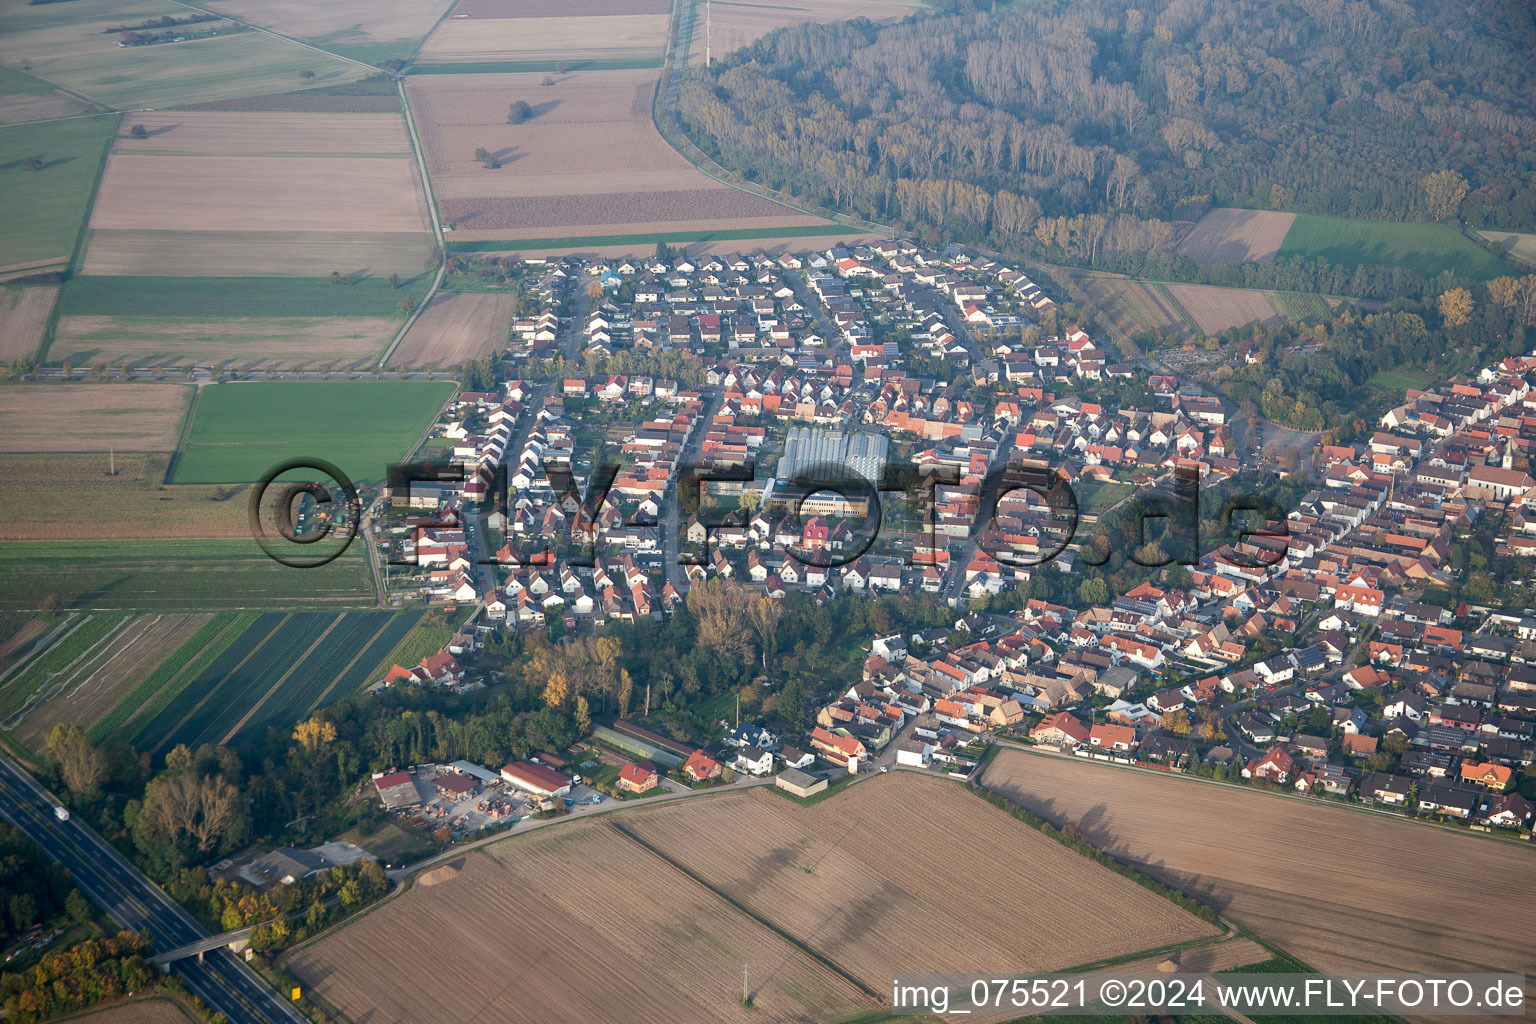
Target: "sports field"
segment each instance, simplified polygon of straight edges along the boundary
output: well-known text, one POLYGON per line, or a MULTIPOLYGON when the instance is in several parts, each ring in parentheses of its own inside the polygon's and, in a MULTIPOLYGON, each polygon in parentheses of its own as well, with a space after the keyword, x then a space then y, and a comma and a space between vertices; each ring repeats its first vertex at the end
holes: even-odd
POLYGON ((375 593, 366 556, 358 543, 336 560, 318 569, 294 569, 271 560, 253 540, 247 539, 20 541, 0 545, 0 611, 34 611, 51 595, 68 608, 176 611, 209 611, 236 608, 357 607, 374 603, 375 593))
POLYGON ((1485 250, 1450 227, 1434 224, 1359 220, 1298 214, 1276 253, 1277 258, 1300 257, 1309 259, 1320 258, 1339 266, 1351 268, 1374 265, 1405 267, 1423 276, 1433 277, 1448 269, 1470 279, 1481 280, 1520 272, 1514 266, 1485 250))
POLYGON ((278 463, 301 457, 317 457, 334 464, 355 481, 382 481, 389 464, 400 461, 439 412, 454 386, 451 382, 401 381, 359 382, 230 382, 203 388, 198 396, 189 433, 171 476, 176 483, 246 483, 260 480, 278 463))
POLYGON ((117 123, 114 116, 102 116, 0 127, 0 279, 63 268, 71 257, 90 202, 91 192, 117 123))
POLYGON ((136 715, 122 730, 137 749, 158 754, 182 742, 192 745, 261 738, 270 725, 285 731, 315 708, 347 696, 366 686, 375 667, 421 617, 419 612, 362 611, 341 613, 266 613, 253 620, 194 676, 183 670, 149 701, 154 707, 136 715))

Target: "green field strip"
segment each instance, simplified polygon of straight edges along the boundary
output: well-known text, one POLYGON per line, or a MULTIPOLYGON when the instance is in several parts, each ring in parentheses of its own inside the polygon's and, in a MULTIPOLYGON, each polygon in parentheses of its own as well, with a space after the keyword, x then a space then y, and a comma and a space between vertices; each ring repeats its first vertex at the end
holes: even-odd
POLYGON ((1448 269, 1463 277, 1478 280, 1519 273, 1518 269, 1449 226, 1416 222, 1379 221, 1298 214, 1276 253, 1276 259, 1300 257, 1310 260, 1320 258, 1333 265, 1351 269, 1367 266, 1400 266, 1426 277, 1434 277, 1448 269))
POLYGON ((45 685, 28 698, 27 704, 6 723, 7 727, 18 728, 38 703, 42 704, 86 682, 141 639, 164 616, 153 613, 139 616, 127 616, 110 633, 63 669, 55 672, 45 685))
POLYGON ((369 277, 350 284, 334 284, 327 278, 233 277, 77 276, 64 283, 57 308, 61 315, 234 318, 282 318, 328 316, 402 316, 397 304, 406 295, 420 301, 429 282, 420 274, 394 289, 386 278, 369 277))
POLYGON ((79 248, 88 212, 119 122, 113 115, 74 118, 0 127, 0 227, 0 265, 24 268, 57 261, 68 263, 79 248), (34 156, 40 162, 35 170, 24 165, 22 161, 34 156))
POLYGON ((356 678, 372 664, 377 664, 377 650, 385 645, 397 643, 400 637, 407 634, 421 618, 421 614, 400 613, 391 617, 380 626, 373 636, 307 707, 304 713, 311 713, 335 699, 352 694, 362 688, 358 683, 348 681, 356 678))
POLYGON ((633 70, 656 69, 663 67, 663 59, 659 55, 654 57, 610 58, 596 58, 580 60, 567 60, 452 62, 431 62, 414 64, 406 71, 407 75, 459 75, 558 72, 562 63, 566 72, 610 70, 633 70))
POLYGON ((402 638, 393 649, 374 665, 370 675, 382 677, 392 666, 398 664, 406 668, 414 667, 427 657, 438 652, 451 640, 455 631, 450 627, 425 624, 418 624, 402 638))
POLYGON ((128 616, 122 612, 87 616, 80 624, 32 660, 0 690, 0 716, 8 719, 24 705, 29 697, 40 687, 46 684, 51 673, 67 669, 75 660, 89 652, 99 642, 115 631, 128 616))
POLYGON ((180 693, 182 688, 257 619, 259 613, 239 613, 223 612, 215 615, 173 652, 105 716, 87 731, 93 742, 100 743, 142 714, 153 716, 180 693))
POLYGON ((261 709, 294 673, 299 671, 305 662, 326 639, 344 620, 346 616, 338 614, 324 630, 293 662, 287 670, 273 683, 239 720, 234 723, 226 734, 217 742, 221 745, 227 744, 261 709))
POLYGON ((445 244, 447 249, 454 252, 490 252, 518 249, 541 248, 566 248, 665 243, 672 244, 688 244, 700 242, 830 236, 852 237, 871 234, 871 231, 835 224, 797 227, 727 229, 699 232, 683 231, 597 236, 513 239, 502 241, 451 241, 445 244))
POLYGON ((330 638, 323 652, 300 660, 293 670, 285 673, 275 694, 258 714, 251 716, 241 729, 231 733, 231 738, 238 742, 258 740, 269 728, 275 727, 286 733, 298 721, 329 701, 325 695, 330 686, 357 660, 367 641, 388 625, 397 615, 387 611, 349 612, 330 638))
POLYGON ((158 716, 146 725, 135 738, 135 746, 145 739, 156 740, 149 752, 156 753, 178 741, 182 728, 188 724, 229 680, 292 618, 292 613, 269 613, 261 616, 253 626, 216 661, 192 682, 200 684, 211 676, 217 681, 208 686, 198 685, 190 686, 158 716), (227 658, 233 661, 227 669, 222 668, 227 658), (251 643, 245 644, 246 638, 253 638, 251 643))

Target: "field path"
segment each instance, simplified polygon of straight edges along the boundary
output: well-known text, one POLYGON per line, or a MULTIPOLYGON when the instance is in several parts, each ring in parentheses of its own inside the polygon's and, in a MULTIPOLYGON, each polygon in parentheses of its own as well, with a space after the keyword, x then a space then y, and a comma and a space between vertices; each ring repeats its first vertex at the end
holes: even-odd
POLYGON ((286 681, 341 623, 347 617, 343 613, 338 615, 319 637, 303 652, 295 659, 289 669, 275 681, 266 693, 248 709, 244 716, 227 732, 218 743, 227 745, 254 715, 282 686, 286 681))

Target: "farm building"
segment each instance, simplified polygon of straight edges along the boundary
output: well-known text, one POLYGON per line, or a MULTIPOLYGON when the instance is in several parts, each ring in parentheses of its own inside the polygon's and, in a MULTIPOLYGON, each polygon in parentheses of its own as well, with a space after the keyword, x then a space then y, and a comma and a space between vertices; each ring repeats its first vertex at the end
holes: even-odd
POLYGON ((571 780, 564 775, 544 765, 529 761, 521 761, 503 766, 500 777, 508 783, 524 791, 547 797, 561 797, 571 793, 571 780))
POLYGON ((776 777, 775 786, 797 797, 806 798, 826 790, 828 784, 826 779, 795 769, 790 768, 783 771, 776 777))
POLYGON ((479 791, 481 785, 475 778, 452 771, 446 771, 437 775, 434 780, 434 785, 439 796, 455 802, 461 802, 479 791))
POLYGON ((414 778, 407 772, 402 771, 384 775, 374 781, 384 808, 388 811, 419 806, 422 802, 421 797, 416 787, 414 778))

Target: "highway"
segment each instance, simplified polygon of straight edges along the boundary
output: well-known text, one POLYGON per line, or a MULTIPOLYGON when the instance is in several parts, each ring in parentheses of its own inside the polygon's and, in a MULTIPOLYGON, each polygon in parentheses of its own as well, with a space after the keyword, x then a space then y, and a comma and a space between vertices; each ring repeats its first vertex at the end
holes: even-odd
MULTIPOLYGON (((74 884, 123 928, 135 931, 149 930, 159 947, 170 948, 191 944, 207 937, 208 932, 120 854, 79 820, 59 821, 54 814, 55 805, 45 789, 8 759, 0 756, 0 815, 38 844, 69 871, 74 884)), ((214 1010, 223 1012, 232 1024, 291 1024, 305 1020, 227 950, 221 949, 198 959, 179 960, 172 969, 184 979, 190 991, 214 1010)))

